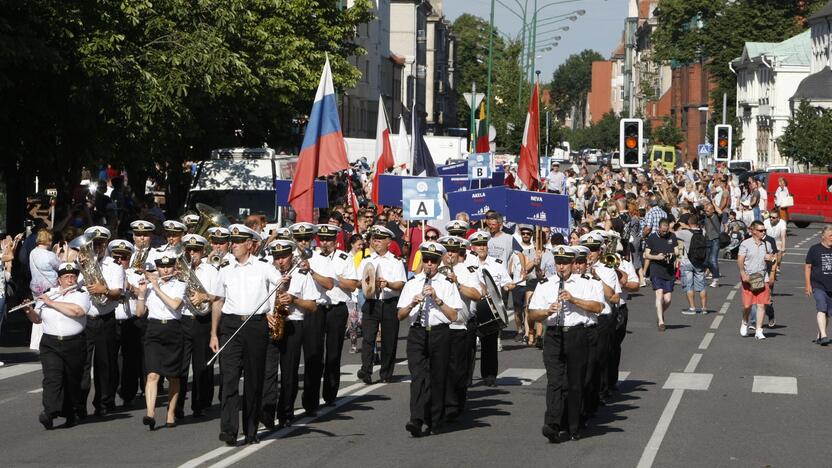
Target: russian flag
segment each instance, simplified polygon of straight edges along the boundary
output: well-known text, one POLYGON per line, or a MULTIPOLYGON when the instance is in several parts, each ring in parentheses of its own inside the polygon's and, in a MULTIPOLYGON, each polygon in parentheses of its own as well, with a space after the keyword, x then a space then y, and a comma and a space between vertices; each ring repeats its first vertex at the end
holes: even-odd
POLYGON ((317 222, 313 217, 314 181, 317 177, 326 176, 349 168, 348 158, 338 115, 329 59, 327 57, 307 125, 288 200, 296 213, 296 222, 317 222))

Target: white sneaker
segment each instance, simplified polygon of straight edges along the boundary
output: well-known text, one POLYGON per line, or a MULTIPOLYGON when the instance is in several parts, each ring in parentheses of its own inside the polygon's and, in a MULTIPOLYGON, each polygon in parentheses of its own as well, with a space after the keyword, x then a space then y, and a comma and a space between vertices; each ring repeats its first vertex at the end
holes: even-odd
POLYGON ((719 286, 718 280, 716 279, 715 279, 710 283, 710 287, 715 288, 719 286))
POLYGON ((740 331, 740 336, 745 337, 749 336, 748 335, 748 327, 746 322, 742 322, 741 324, 740 331))
POLYGON ((758 329, 756 333, 755 334, 755 338, 758 340, 762 340, 766 339, 766 337, 763 332, 762 329, 758 329))

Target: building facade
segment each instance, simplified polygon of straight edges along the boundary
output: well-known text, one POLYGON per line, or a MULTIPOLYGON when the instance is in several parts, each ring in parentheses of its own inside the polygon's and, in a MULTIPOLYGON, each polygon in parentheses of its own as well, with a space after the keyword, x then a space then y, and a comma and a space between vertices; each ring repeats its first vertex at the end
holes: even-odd
POLYGON ((737 146, 736 158, 754 161, 756 167, 763 168, 769 165, 783 165, 788 163, 779 153, 776 141, 783 133, 791 116, 790 99, 795 93, 802 80, 809 75, 811 42, 809 30, 780 43, 769 43, 747 42, 744 47, 742 56, 732 61, 730 65, 737 77, 737 93, 736 114, 741 124, 742 143, 737 146))
POLYGON ((810 75, 803 79, 790 101, 792 112, 798 107, 801 101, 807 100, 812 106, 832 109, 832 67, 832 28, 832 0, 807 20, 810 27, 811 53, 810 66, 810 75))

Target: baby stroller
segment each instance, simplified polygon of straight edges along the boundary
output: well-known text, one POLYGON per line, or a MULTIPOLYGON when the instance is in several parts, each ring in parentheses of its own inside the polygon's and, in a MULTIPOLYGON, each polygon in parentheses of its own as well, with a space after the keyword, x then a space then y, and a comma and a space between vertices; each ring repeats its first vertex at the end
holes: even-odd
POLYGON ((748 237, 748 229, 746 224, 742 221, 736 220, 728 223, 727 229, 730 239, 730 243, 723 249, 725 258, 736 259, 737 257, 739 245, 748 237))

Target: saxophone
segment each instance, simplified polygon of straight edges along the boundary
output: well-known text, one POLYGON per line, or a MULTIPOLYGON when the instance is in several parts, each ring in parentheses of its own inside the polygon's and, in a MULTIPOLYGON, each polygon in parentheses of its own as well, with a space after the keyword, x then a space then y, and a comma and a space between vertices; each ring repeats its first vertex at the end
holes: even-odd
POLYGON ((302 261, 312 257, 312 251, 308 249, 297 249, 293 255, 288 272, 282 275, 281 281, 278 285, 275 294, 275 304, 272 312, 276 319, 274 325, 270 325, 269 335, 272 340, 278 341, 283 338, 285 331, 285 324, 286 318, 289 314, 289 306, 280 304, 277 295, 287 292, 290 282, 288 279, 295 270, 300 266, 302 261))
MULTIPOLYGON (((78 251, 78 259, 82 275, 86 284, 107 284, 103 276, 93 244, 93 235, 84 234, 73 239, 69 244, 70 248, 78 251)), ((90 296, 91 301, 96 305, 101 306, 106 304, 108 299, 106 294, 95 294, 90 296)))

